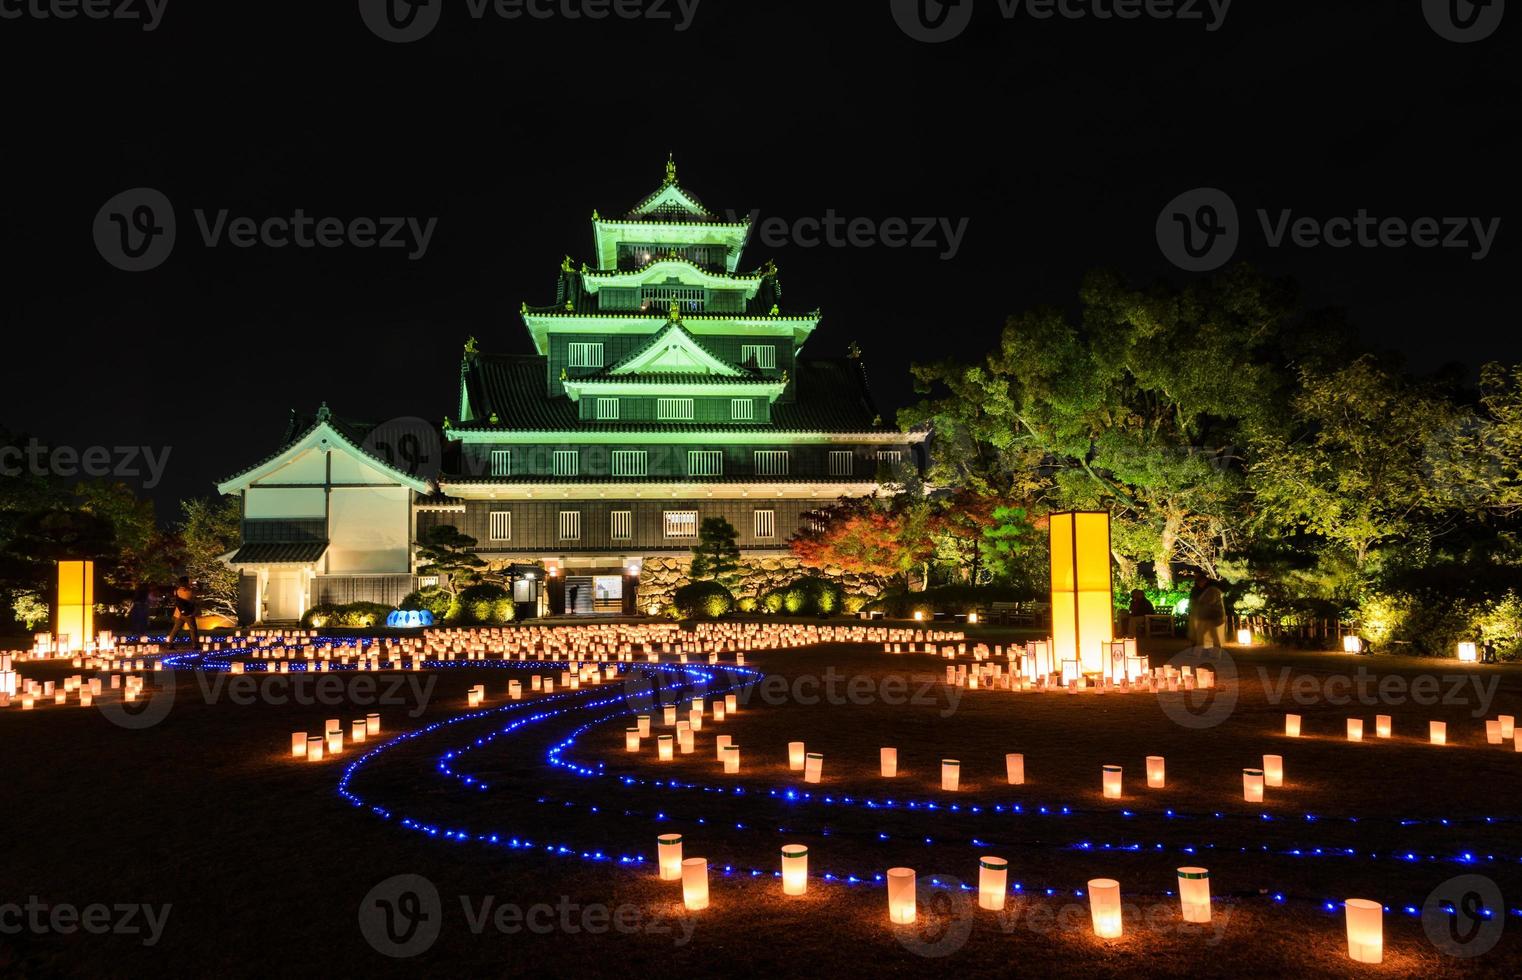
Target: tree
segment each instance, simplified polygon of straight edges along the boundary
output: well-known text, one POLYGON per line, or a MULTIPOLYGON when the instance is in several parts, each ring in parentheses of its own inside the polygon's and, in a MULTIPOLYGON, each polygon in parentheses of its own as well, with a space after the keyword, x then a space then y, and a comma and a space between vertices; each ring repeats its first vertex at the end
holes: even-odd
POLYGON ((821 569, 835 567, 847 572, 885 578, 905 576, 930 560, 935 548, 929 533, 930 510, 924 499, 902 494, 887 500, 876 498, 843 498, 832 506, 812 513, 810 523, 793 536, 789 543, 792 553, 807 567, 821 569))
POLYGON ((736 543, 737 530, 724 517, 711 517, 703 520, 699 530, 699 542, 693 550, 690 577, 694 582, 712 580, 727 586, 733 582, 739 565, 740 551, 736 543))
POLYGON ((204 613, 224 616, 235 621, 238 617, 238 596, 239 572, 223 560, 227 553, 236 549, 241 539, 241 504, 238 497, 229 495, 218 500, 196 499, 182 501, 182 517, 179 527, 185 573, 197 584, 197 595, 204 613))
POLYGON ((460 532, 457 527, 450 525, 437 525, 423 533, 417 548, 420 575, 438 576, 441 588, 448 593, 452 601, 457 600, 460 589, 480 581, 481 570, 488 566, 475 552, 478 540, 460 532))

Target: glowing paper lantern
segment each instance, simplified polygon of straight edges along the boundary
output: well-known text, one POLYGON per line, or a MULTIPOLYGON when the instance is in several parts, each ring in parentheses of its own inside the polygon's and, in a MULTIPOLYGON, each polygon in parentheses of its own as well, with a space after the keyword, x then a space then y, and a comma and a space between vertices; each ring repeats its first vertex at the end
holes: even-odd
POLYGON ((890 921, 895 924, 913 924, 916 919, 916 897, 915 893, 916 881, 915 870, 908 868, 898 867, 888 869, 886 873, 890 921))
POLYGON ((1516 731, 1515 726, 1515 717, 1508 715, 1500 715, 1498 719, 1500 725, 1503 740, 1512 740, 1516 731))
POLYGON ((1103 794, 1105 798, 1116 799, 1120 798, 1122 794, 1122 778, 1123 770, 1121 766, 1105 765, 1103 769, 1103 794))
POLYGON ((1457 652, 1458 661, 1472 663, 1478 662, 1478 654, 1477 643, 1467 641, 1458 643, 1457 652))
POLYGON ((1264 769, 1243 769, 1243 788, 1244 798, 1247 802, 1258 803, 1263 802, 1265 776, 1264 769))
POLYGON ((1177 870, 1180 899, 1184 921, 1191 923, 1209 923, 1211 919, 1210 873, 1207 869, 1196 867, 1184 867, 1177 870))
POLYGON ((806 755, 805 746, 805 742, 788 742, 789 764, 789 768, 793 771, 803 771, 805 767, 806 755))
POLYGON ((1434 721, 1429 723, 1429 740, 1431 744, 1438 745, 1442 745, 1446 744, 1447 727, 1446 722, 1434 721))
POLYGON ((949 759, 943 759, 942 764, 941 785, 942 791, 954 792, 958 790, 960 765, 959 760, 949 759))
POLYGON ((1023 785, 1025 781, 1025 761, 1022 753, 1008 753, 1006 757, 1007 780, 1009 785, 1023 785))
POLYGON ((737 774, 740 770, 740 746, 736 744, 729 744, 724 747, 724 770, 726 774, 737 774))
POLYGON ((709 902, 707 862, 705 858, 688 858, 681 862, 681 878, 683 885, 683 899, 685 908, 690 911, 707 909, 709 902))
POLYGON ((663 880, 675 881, 682 877, 682 857, 683 839, 680 834, 664 834, 657 837, 659 877, 663 880))
POLYGON ((1376 734, 1378 738, 1391 738, 1393 729, 1392 717, 1389 715, 1376 715, 1376 734))
POLYGON ((1148 756, 1146 760, 1147 768, 1147 780, 1149 788, 1164 788, 1166 783, 1165 757, 1160 756, 1148 756))
POLYGON ((1350 899, 1345 902, 1346 922, 1349 956, 1355 962, 1374 964, 1381 963, 1383 958, 1383 908, 1380 903, 1363 899, 1350 899))
POLYGON ((703 712, 697 709, 694 709, 689 712, 689 725, 691 730, 695 732, 701 730, 703 723, 703 712))
POLYGON ((1362 719, 1347 719, 1347 737, 1348 741, 1361 742, 1363 739, 1364 723, 1362 719))
POLYGON ((626 751, 632 753, 638 753, 640 746, 640 736, 638 728, 626 728, 626 751))
POLYGON ((1488 744, 1497 745, 1502 743, 1501 729, 1500 722, 1494 719, 1486 720, 1486 735, 1488 744))
POLYGON ((998 911, 1004 909, 1007 893, 1007 876, 1008 862, 1000 857, 984 856, 979 859, 979 906, 984 909, 998 911))
POLYGON ((1274 788, 1282 787, 1284 774, 1283 759, 1281 755, 1264 755, 1263 760, 1264 783, 1267 787, 1274 788))
POLYGON ((291 734, 291 753, 294 758, 303 758, 307 755, 308 741, 308 736, 306 732, 299 732, 291 734))
POLYGON ((1285 719, 1285 734, 1289 737, 1300 737, 1301 733, 1302 717, 1297 714, 1286 714, 1285 719))
POLYGON ((723 762, 725 757, 724 752, 725 747, 732 744, 732 736, 726 735, 720 735, 716 737, 716 757, 717 761, 723 762))
POLYGON ((1095 879, 1088 882, 1089 899, 1094 930, 1096 935, 1101 938, 1119 938, 1123 933, 1123 925, 1119 883, 1112 879, 1095 879))
POLYGON ((663 762, 672 761, 674 758, 674 752, 673 737, 670 735, 660 735, 657 740, 658 744, 658 759, 663 762))
POLYGON ((638 734, 642 738, 648 738, 650 735, 651 717, 648 715, 637 715, 638 734))
POLYGON ((1059 662, 1078 661, 1083 673, 1102 673, 1104 668, 1104 651, 1113 638, 1113 603, 1111 565, 1110 517, 1107 512, 1068 512, 1050 514, 1049 520, 1051 587, 1051 617, 1055 658, 1059 662))
POLYGON ((73 644, 64 644, 62 637, 79 638, 79 645, 83 646, 95 634, 93 617, 94 601, 93 589, 94 577, 94 563, 90 561, 61 561, 57 563, 58 583, 55 633, 60 637, 59 650, 71 648, 73 644))
POLYGON ((1244 646, 1248 646, 1252 645, 1253 639, 1252 631, 1248 629, 1239 629, 1237 632, 1237 644, 1244 646))
POLYGON ((324 738, 315 736, 308 739, 306 757, 311 762, 321 761, 324 757, 324 738))
POLYGON ((725 707, 727 714, 735 714, 738 712, 737 699, 737 695, 733 694, 728 694, 725 698, 725 707))
POLYGON ((713 717, 716 722, 724 720, 726 715, 726 708, 723 701, 715 700, 713 707, 713 717))
POLYGON ((886 778, 896 778, 898 765, 897 748, 880 748, 880 767, 881 775, 886 778))
POLYGON ((663 707, 663 725, 667 727, 675 726, 676 722, 676 705, 668 705, 663 707))
POLYGON ((791 896, 802 895, 806 893, 808 873, 808 848, 801 845, 785 845, 781 850, 783 893, 791 896))
POLYGON ((351 720, 350 731, 350 741, 357 744, 362 743, 366 740, 366 723, 364 719, 351 720))
POLYGON ((807 753, 805 768, 805 782, 818 784, 821 780, 823 756, 821 753, 807 753))
POLYGON ((380 720, 380 716, 377 712, 366 715, 366 732, 367 736, 379 735, 381 730, 380 720))
POLYGON ((1357 654, 1362 652, 1363 644, 1362 639, 1355 635, 1348 635, 1343 637, 1343 651, 1350 654, 1357 654))

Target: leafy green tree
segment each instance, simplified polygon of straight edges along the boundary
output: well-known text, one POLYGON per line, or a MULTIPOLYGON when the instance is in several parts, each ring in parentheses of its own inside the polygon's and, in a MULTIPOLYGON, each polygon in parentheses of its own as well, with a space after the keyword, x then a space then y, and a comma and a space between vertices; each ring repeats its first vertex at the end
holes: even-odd
POLYGON ((238 618, 238 595, 239 573, 222 559, 236 549, 241 539, 241 503, 238 497, 230 495, 217 499, 195 499, 182 501, 179 529, 184 572, 197 584, 197 595, 203 613, 222 615, 234 620, 238 618))
POLYGON ((699 530, 699 542, 693 549, 690 576, 694 582, 712 580, 726 585, 734 583, 739 566, 740 552, 737 542, 737 530, 724 517, 711 517, 703 520, 699 530))
POLYGON ((477 539, 462 533, 454 525, 437 525, 424 532, 417 547, 420 576, 438 576, 441 588, 450 595, 451 600, 457 600, 460 589, 479 582, 487 563, 476 554, 477 539))

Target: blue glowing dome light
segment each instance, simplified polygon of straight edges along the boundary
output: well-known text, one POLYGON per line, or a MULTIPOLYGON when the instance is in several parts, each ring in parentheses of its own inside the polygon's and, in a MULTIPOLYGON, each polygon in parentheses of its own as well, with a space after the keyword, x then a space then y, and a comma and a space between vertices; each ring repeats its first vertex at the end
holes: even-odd
POLYGON ((406 629, 420 629, 434 626, 434 616, 429 610, 397 610, 389 614, 385 623, 389 628, 406 629))

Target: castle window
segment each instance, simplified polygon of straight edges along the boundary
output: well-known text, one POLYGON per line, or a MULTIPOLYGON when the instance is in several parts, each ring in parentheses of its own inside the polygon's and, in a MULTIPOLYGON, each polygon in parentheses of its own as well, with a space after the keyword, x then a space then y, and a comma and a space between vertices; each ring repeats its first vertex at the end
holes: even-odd
POLYGON ((754 455, 755 467, 755 474, 761 476, 787 476, 789 471, 789 451, 756 451, 754 455))
POLYGON ((489 540, 495 542, 506 542, 511 540, 512 512, 491 512, 489 516, 489 540))
POLYGON ((648 453, 644 451, 613 451, 611 455, 612 477, 643 477, 648 476, 648 453))
POLYGON ((564 451, 554 451, 552 458, 552 475, 556 477, 574 477, 579 476, 579 450, 566 450, 564 451))
POLYGON ((611 516, 611 539, 617 541, 625 541, 633 539, 632 530, 633 526, 632 511, 612 511, 611 516))
POLYGON ((903 452, 896 450, 878 450, 877 455, 878 468, 892 474, 898 474, 903 464, 903 452))
POLYGON ((694 417, 694 398, 657 398, 657 416, 659 421, 692 421, 694 417))
POLYGON ((491 477, 512 477, 512 468, 511 464, 512 458, 511 450, 493 450, 490 455, 491 477))
POLYGON ((600 343, 578 343, 568 344, 568 367, 577 369, 600 368, 604 366, 604 345, 600 343))
POLYGON ((772 370, 776 368, 776 347, 772 345, 742 345, 740 360, 742 364, 765 370, 772 370))
POLYGON ((688 475, 694 477, 717 477, 723 475, 723 451, 688 451, 688 475))
POLYGON ((559 515, 559 538, 563 541, 576 541, 581 539, 581 511, 561 511, 559 515))
POLYGON ((754 510, 754 536, 758 539, 769 539, 776 537, 775 522, 775 510, 754 510))
POLYGON ((731 420, 736 421, 754 421, 754 403, 752 399, 731 399, 731 420))
POLYGON ((617 421, 620 417, 620 400, 616 398, 604 398, 598 397, 595 403, 596 419, 600 421, 617 421))
POLYGON ((854 453, 846 449, 846 451, 829 451, 828 456, 829 476, 844 477, 852 476, 854 471, 854 453))
POLYGON ((693 511, 664 512, 664 519, 665 537, 670 538, 696 538, 698 533, 698 513, 693 511))

